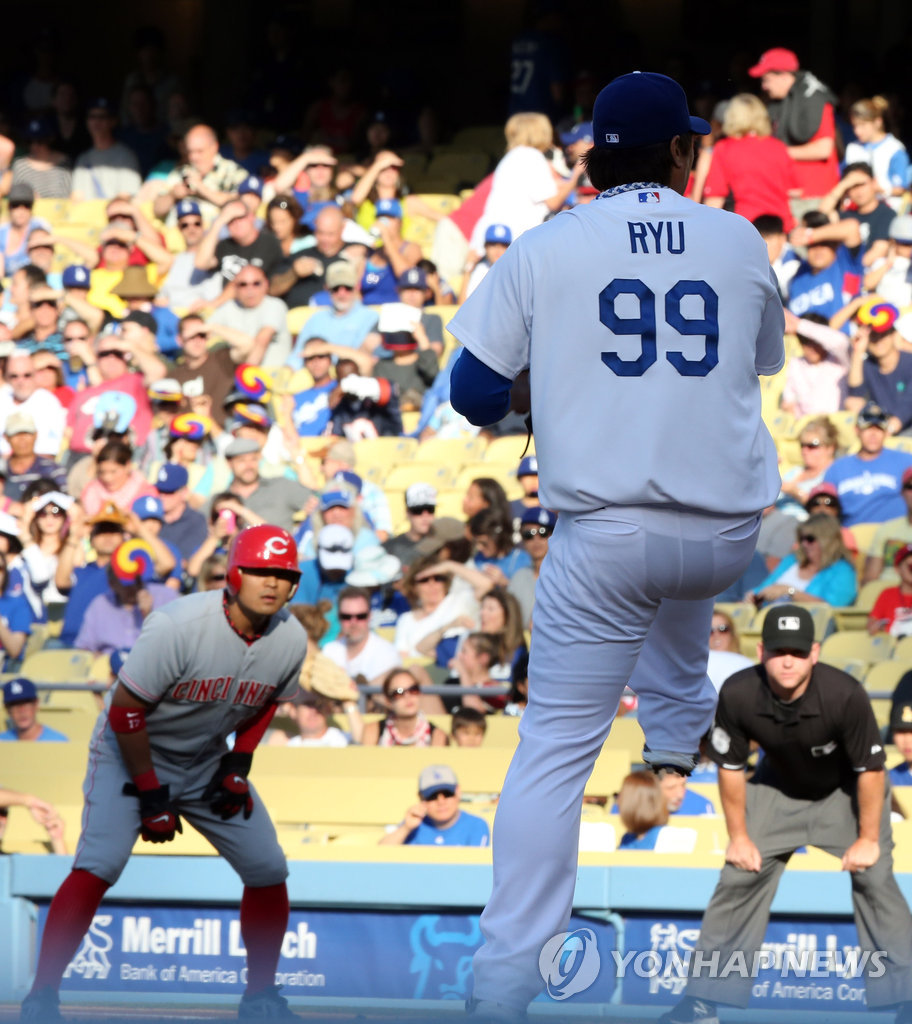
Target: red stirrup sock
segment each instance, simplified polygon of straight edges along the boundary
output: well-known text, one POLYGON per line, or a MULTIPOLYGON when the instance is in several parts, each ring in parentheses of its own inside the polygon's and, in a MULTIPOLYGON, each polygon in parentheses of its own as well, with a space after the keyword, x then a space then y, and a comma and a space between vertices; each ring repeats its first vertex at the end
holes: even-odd
POLYGON ((246 948, 248 969, 247 993, 256 993, 275 984, 275 975, 289 917, 289 900, 285 882, 275 885, 256 888, 245 886, 240 907, 240 922, 241 934, 246 948))
POLYGON ((76 869, 72 871, 61 885, 51 903, 45 925, 37 969, 32 991, 35 992, 45 987, 58 988, 64 971, 76 952, 91 923, 97 909, 110 884, 90 872, 76 869))

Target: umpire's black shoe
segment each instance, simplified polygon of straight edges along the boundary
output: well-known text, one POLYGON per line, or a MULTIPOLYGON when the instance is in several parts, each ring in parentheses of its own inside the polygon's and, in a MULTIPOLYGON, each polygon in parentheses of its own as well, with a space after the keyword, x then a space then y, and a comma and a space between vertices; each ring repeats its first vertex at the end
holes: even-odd
POLYGON ((31 993, 22 1001, 19 1021, 31 1024, 58 1024, 64 1020, 59 1010, 59 998, 56 991, 50 987, 46 987, 31 993))
POLYGON ((715 1003, 691 997, 685 997, 674 1007, 668 1012, 659 1018, 658 1024, 719 1024, 715 1003))
POLYGON ((279 986, 270 986, 254 994, 245 993, 242 997, 238 1009, 238 1018, 242 1020, 276 1020, 299 1021, 299 1017, 291 1011, 285 998, 279 995, 279 986))

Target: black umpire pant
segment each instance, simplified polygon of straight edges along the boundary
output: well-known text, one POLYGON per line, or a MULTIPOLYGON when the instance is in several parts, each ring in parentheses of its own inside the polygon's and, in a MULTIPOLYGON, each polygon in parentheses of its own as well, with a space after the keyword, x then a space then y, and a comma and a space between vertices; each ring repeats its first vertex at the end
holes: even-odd
MULTIPOLYGON (((818 801, 789 798, 773 786, 760 783, 747 783, 746 819, 749 835, 763 857, 759 873, 745 871, 726 863, 702 922, 700 936, 691 961, 693 965, 701 951, 705 965, 716 950, 723 967, 734 953, 742 952, 749 966, 761 948, 779 879, 792 853, 803 845, 815 846, 840 858, 858 836, 857 804, 853 796, 839 790, 818 801)), ((912 914, 894 878, 888 783, 879 836, 880 856, 876 864, 862 872, 850 873, 855 920, 861 951, 886 951, 887 957, 879 961, 883 972, 878 978, 878 963, 869 959, 865 967, 867 1007, 884 1007, 912 999, 912 914)), ((754 979, 731 974, 722 978, 711 978, 705 973, 689 977, 686 995, 740 1007, 747 1007, 754 979)))

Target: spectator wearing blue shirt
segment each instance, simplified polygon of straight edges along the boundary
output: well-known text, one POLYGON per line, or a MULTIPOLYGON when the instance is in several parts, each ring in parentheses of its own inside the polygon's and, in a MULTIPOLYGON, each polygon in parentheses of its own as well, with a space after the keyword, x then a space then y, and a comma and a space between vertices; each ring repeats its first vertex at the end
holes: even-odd
POLYGON ((35 197, 34 191, 30 185, 20 182, 12 185, 8 195, 8 221, 0 225, 0 249, 2 276, 9 277, 16 271, 30 262, 27 247, 28 237, 35 228, 51 230, 45 220, 31 216, 35 197))
POLYGON ((684 777, 671 773, 667 773, 659 782, 669 815, 700 816, 707 816, 716 815, 717 811, 711 800, 687 788, 687 781, 684 777))
POLYGON ((858 411, 870 400, 880 406, 888 415, 887 430, 890 435, 906 434, 912 431, 912 353, 898 349, 900 338, 896 325, 901 313, 895 305, 872 300, 861 306, 857 313, 856 332, 852 339, 852 350, 847 379, 848 395, 845 404, 847 410, 858 411))
POLYGON ((419 802, 409 808, 403 821, 380 840, 380 845, 488 846, 490 842, 489 827, 483 819, 459 810, 460 790, 456 773, 447 765, 429 765, 420 774, 418 788, 419 802))
MULTIPOLYGON (((811 312, 819 313, 829 320, 861 292, 863 267, 857 251, 862 242, 857 220, 844 220, 831 224, 826 215, 817 211, 811 211, 803 216, 803 226, 795 229, 792 234, 793 243, 807 247, 807 256, 790 281, 788 309, 800 318, 811 312)), ((849 334, 849 327, 847 323, 842 329, 849 334)))
POLYGON ((280 410, 280 415, 283 420, 289 417, 299 437, 323 436, 332 414, 328 398, 336 388, 337 382, 331 371, 333 361, 330 347, 322 338, 314 337, 304 343, 302 364, 311 375, 313 382, 312 386, 301 391, 279 397, 279 401, 284 403, 280 410))
POLYGON ((0 645, 3 671, 9 662, 17 660, 21 655, 36 618, 35 614, 23 591, 21 572, 17 583, 11 579, 12 574, 7 567, 7 556, 0 553, 0 645))
POLYGON ((867 403, 859 412, 856 425, 861 447, 858 453, 837 458, 824 473, 824 482, 835 485, 843 513, 842 524, 850 528, 859 523, 880 522, 905 516, 908 510, 901 494, 903 473, 912 466, 912 456, 902 451, 884 448, 890 416, 876 403, 867 403))
POLYGON ((0 741, 66 742, 69 738, 58 731, 40 723, 38 719, 38 695, 34 685, 28 678, 18 677, 7 682, 3 687, 3 704, 11 727, 0 733, 0 741))

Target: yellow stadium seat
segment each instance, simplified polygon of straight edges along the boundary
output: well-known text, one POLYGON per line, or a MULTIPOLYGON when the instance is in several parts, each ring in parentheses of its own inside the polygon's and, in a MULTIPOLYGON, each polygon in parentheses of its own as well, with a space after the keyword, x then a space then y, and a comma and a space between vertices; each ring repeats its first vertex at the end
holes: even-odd
POLYGON ((379 437, 360 440, 355 443, 356 468, 359 473, 374 465, 390 466, 409 462, 418 446, 417 440, 413 438, 401 437, 379 437))
POLYGON ((296 338, 309 318, 317 311, 317 307, 303 306, 305 307, 296 307, 288 310, 286 322, 289 333, 292 335, 292 339, 296 338))
POLYGON ((414 455, 415 461, 434 463, 441 463, 451 466, 459 466, 482 459, 486 444, 486 439, 468 434, 459 437, 451 438, 431 438, 420 443, 414 455))
POLYGON ((516 483, 516 465, 511 465, 504 463, 493 463, 486 460, 482 462, 473 462, 463 465, 458 471, 455 477, 454 484, 455 489, 465 491, 475 479, 484 478, 491 478, 497 481, 506 490, 513 489, 516 483))
POLYGON ((36 197, 33 206, 33 217, 43 219, 49 222, 53 228, 58 228, 66 220, 71 203, 68 199, 60 198, 48 198, 36 197))
POLYGON ((820 661, 838 664, 850 659, 873 663, 886 660, 892 656, 896 643, 895 639, 884 634, 870 635, 863 631, 845 631, 832 634, 823 641, 821 648, 820 661))
POLYGON ((37 682, 84 682, 89 680, 95 655, 91 652, 75 649, 44 649, 30 654, 23 660, 20 674, 37 682))
POLYGON ((863 684, 866 691, 870 694, 891 694, 902 677, 908 673, 912 672, 912 660, 904 661, 895 658, 888 661, 882 661, 871 665, 864 677, 863 684))
POLYGON ((897 661, 912 661, 912 637, 902 637, 897 640, 893 656, 897 661))
POLYGON ((485 152, 460 152, 436 152, 429 162, 424 175, 425 179, 434 179, 453 182, 448 191, 456 193, 462 187, 474 187, 489 173, 492 161, 490 155, 485 152))
POLYGON ((767 426, 774 438, 780 438, 787 439, 793 436, 794 430, 794 420, 791 414, 781 410, 779 410, 771 414, 764 413, 764 419, 767 426))
POLYGON ((747 602, 720 602, 715 605, 715 610, 728 615, 732 620, 738 633, 753 632, 752 623, 757 613, 756 607, 752 604, 747 602))
POLYGON ((453 135, 451 146, 469 150, 481 150, 496 158, 504 154, 506 146, 504 128, 502 124, 496 125, 474 126, 461 129, 453 135))
POLYGON ((462 509, 462 503, 465 496, 465 491, 457 488, 451 489, 439 489, 436 510, 437 517, 449 517, 463 520, 465 515, 462 509))
POLYGON ((417 409, 410 409, 401 412, 401 417, 403 434, 408 435, 414 434, 417 429, 421 415, 421 411, 417 409))
POLYGON ((907 453, 912 453, 912 438, 906 437, 895 436, 887 438, 884 444, 886 448, 897 450, 907 453))
MULTIPOLYGON (((518 467, 520 461, 523 456, 523 451, 526 446, 526 435, 510 435, 490 440, 485 451, 485 460, 488 461, 508 464, 518 467)), ((535 450, 534 436, 530 441, 526 455, 535 455, 535 450)))
POLYGON ((405 489, 413 483, 420 482, 429 483, 439 488, 452 486, 455 478, 453 467, 437 464, 412 462, 407 464, 401 464, 391 468, 384 485, 392 490, 405 489))
POLYGON ((851 526, 851 531, 854 537, 858 547, 857 566, 860 572, 864 564, 866 553, 870 550, 873 540, 875 534, 881 525, 880 523, 858 523, 851 526))

